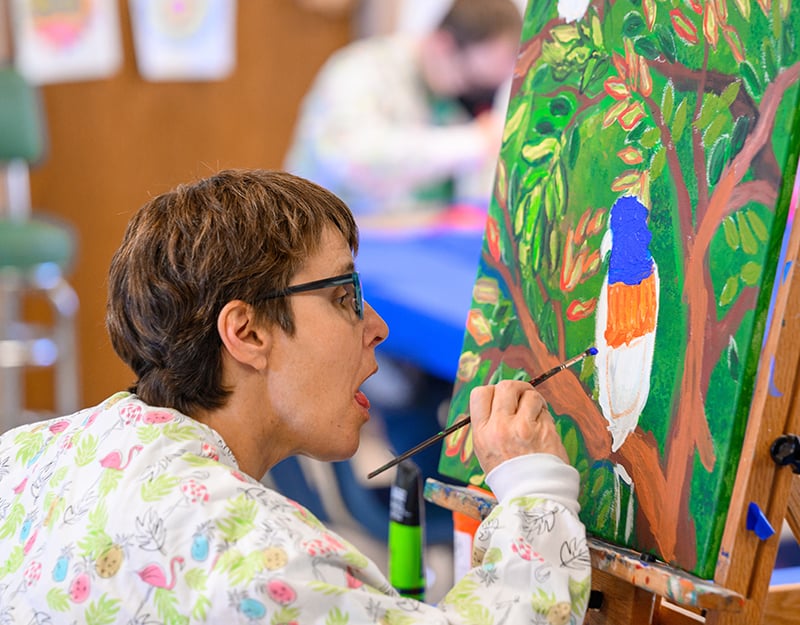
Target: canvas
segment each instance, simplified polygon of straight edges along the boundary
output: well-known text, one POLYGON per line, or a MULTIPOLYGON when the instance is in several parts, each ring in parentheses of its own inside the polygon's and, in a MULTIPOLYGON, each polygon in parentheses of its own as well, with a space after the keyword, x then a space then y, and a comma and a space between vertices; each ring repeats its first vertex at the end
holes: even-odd
MULTIPOLYGON (((467 414, 470 389, 479 384, 532 377, 595 345, 599 353, 541 385, 571 460, 581 473, 581 516, 592 536, 644 552, 708 579, 713 574, 747 418, 797 161, 800 9, 789 0, 532 0, 527 9, 484 240, 449 417, 451 423, 467 414)), ((439 469, 446 475, 480 485, 484 477, 473 453, 470 429, 462 429, 446 439, 439 469)))

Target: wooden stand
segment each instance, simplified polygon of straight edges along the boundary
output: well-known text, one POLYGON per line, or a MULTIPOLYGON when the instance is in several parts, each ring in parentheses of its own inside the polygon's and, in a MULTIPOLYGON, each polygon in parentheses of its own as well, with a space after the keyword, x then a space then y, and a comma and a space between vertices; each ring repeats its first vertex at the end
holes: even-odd
MULTIPOLYGON (((780 436, 800 434, 800 274, 797 270, 800 246, 800 218, 796 218, 786 246, 786 258, 779 270, 783 278, 776 287, 771 321, 764 344, 733 494, 713 582, 706 581, 659 563, 648 562, 633 552, 589 538, 593 569, 592 589, 603 593, 602 606, 588 611, 586 624, 657 624, 680 625, 699 622, 711 625, 794 623, 800 624, 800 584, 769 588, 782 525, 784 518, 800 542, 800 478, 793 473, 791 466, 779 466, 771 454, 771 446, 780 436), (776 533, 763 540, 747 527, 747 515, 752 503, 759 507, 776 533)), ((492 498, 467 489, 429 480, 425 487, 425 499, 480 520, 488 515, 495 502, 492 498)), ((794 468, 800 472, 800 450, 794 468)))

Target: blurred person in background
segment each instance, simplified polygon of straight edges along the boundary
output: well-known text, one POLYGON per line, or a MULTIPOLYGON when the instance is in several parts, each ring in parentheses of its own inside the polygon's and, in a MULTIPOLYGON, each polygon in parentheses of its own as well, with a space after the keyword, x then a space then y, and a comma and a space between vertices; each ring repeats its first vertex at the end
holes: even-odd
POLYGON ((376 370, 375 349, 388 334, 386 323, 364 299, 354 265, 359 236, 352 214, 341 200, 321 187, 284 172, 229 170, 152 198, 132 218, 111 264, 106 322, 114 349, 137 376, 132 388, 78 413, 16 428, 0 435, 0 623, 241 623, 467 625, 477 622, 581 622, 590 592, 590 564, 585 529, 578 518, 579 473, 570 465, 552 416, 540 394, 527 383, 509 380, 473 390, 470 401, 475 452, 500 503, 478 531, 475 567, 434 607, 399 595, 373 562, 297 503, 258 482, 272 465, 291 455, 303 455, 326 461, 347 459, 357 450, 361 429, 369 419, 370 402, 360 387, 376 370), (531 529, 531 517, 548 519, 531 529))
POLYGON ((456 202, 488 204, 491 180, 500 146, 505 110, 491 106, 500 88, 510 77, 516 56, 522 20, 518 7, 510 0, 455 0, 436 28, 424 34, 399 33, 357 40, 333 54, 322 68, 301 105, 293 139, 286 158, 287 169, 327 187, 342 198, 358 216, 438 211, 456 202))

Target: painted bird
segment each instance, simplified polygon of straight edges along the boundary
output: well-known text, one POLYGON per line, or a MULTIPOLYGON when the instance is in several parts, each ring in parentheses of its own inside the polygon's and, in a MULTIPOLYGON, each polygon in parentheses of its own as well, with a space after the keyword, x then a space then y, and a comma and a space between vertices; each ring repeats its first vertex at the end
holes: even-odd
POLYGON ((659 300, 659 282, 658 269, 649 249, 652 234, 647 225, 648 209, 636 196, 625 196, 618 199, 611 208, 609 227, 601 244, 603 258, 609 253, 608 273, 601 290, 596 311, 595 345, 598 351, 595 360, 598 400, 612 436, 612 451, 616 451, 636 427, 649 394, 659 300))

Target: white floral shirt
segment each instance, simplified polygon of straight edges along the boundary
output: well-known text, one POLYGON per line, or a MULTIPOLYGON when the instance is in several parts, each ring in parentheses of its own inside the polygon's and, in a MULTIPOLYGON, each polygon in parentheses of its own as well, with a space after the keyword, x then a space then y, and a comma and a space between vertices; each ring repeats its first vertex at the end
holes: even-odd
POLYGON ((379 622, 383 625, 581 623, 589 595, 590 571, 584 529, 577 517, 577 472, 553 457, 540 454, 528 458, 544 460, 544 493, 526 492, 517 472, 527 464, 524 458, 499 467, 516 475, 510 493, 480 527, 475 541, 481 562, 458 582, 438 607, 398 596, 378 568, 347 541, 328 530, 303 507, 241 473, 230 450, 213 430, 174 410, 150 407, 130 393, 118 393, 98 406, 71 415, 10 430, 0 437, 0 624, 63 623, 109 624, 114 623, 236 623, 350 625, 379 622))
POLYGON ((434 209, 451 202, 487 203, 498 154, 488 154, 485 136, 469 120, 467 113, 456 101, 434 99, 421 78, 418 63, 418 40, 408 36, 394 35, 359 40, 335 52, 323 66, 302 103, 285 165, 288 170, 320 184, 340 196, 358 215, 434 209))

